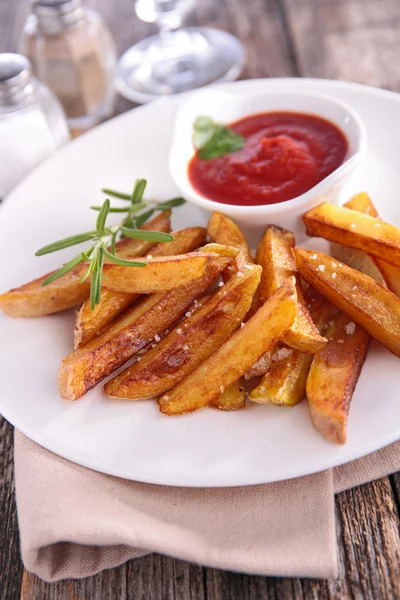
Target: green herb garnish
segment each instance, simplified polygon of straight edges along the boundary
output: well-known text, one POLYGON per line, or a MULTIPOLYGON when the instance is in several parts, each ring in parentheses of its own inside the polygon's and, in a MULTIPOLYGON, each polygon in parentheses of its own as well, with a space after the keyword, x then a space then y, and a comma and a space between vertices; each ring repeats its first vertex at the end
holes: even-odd
POLYGON ((193 130, 193 141, 195 148, 199 151, 198 155, 201 160, 206 160, 218 157, 228 153, 233 153, 243 148, 245 142, 245 138, 228 127, 217 123, 211 118, 207 116, 200 116, 195 119, 193 130))
POLYGON ((153 202, 142 200, 147 183, 145 179, 137 179, 132 194, 127 194, 108 189, 101 190, 108 195, 129 202, 125 207, 110 207, 110 201, 107 197, 101 206, 92 206, 91 209, 98 211, 95 229, 91 231, 75 235, 47 245, 37 251, 35 256, 40 256, 91 240, 91 244, 86 250, 81 252, 43 282, 43 286, 47 285, 58 279, 84 262, 88 262, 88 268, 82 279, 81 284, 91 275, 90 302, 92 310, 100 301, 102 280, 105 276, 102 271, 105 258, 119 265, 137 267, 146 266, 146 262, 121 259, 116 256, 116 241, 125 236, 130 238, 158 242, 169 242, 175 238, 171 235, 163 232, 142 230, 138 229, 157 211, 167 210, 181 205, 186 201, 182 198, 176 198, 163 202, 153 202), (107 226, 106 222, 109 213, 126 213, 123 219, 115 225, 107 226), (141 212, 145 208, 149 209, 141 212))

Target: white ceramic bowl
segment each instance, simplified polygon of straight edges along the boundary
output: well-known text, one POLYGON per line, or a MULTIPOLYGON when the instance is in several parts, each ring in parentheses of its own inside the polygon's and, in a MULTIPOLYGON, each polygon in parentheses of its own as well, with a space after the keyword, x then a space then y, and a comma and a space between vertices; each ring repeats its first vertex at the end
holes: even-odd
POLYGON ((366 152, 367 135, 364 125, 357 113, 349 106, 333 97, 286 88, 281 91, 253 94, 246 91, 227 91, 215 88, 194 92, 189 99, 177 109, 169 160, 170 175, 185 199, 209 211, 219 210, 230 216, 242 226, 259 227, 272 223, 286 228, 294 232, 299 242, 305 238, 305 231, 301 216, 308 210, 324 200, 337 203, 344 186, 366 152), (255 206, 241 206, 217 203, 197 192, 190 183, 187 168, 194 151, 192 140, 192 131, 195 118, 200 115, 208 115, 218 122, 227 123, 235 121, 249 115, 269 111, 283 111, 314 114, 333 122, 345 133, 348 141, 348 152, 344 162, 333 172, 310 190, 292 199, 278 204, 255 206))

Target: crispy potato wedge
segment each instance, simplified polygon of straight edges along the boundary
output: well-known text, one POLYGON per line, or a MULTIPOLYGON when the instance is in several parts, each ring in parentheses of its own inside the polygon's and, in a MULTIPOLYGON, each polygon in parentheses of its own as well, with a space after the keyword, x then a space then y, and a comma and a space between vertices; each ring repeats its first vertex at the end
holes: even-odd
MULTIPOLYGON (((139 294, 129 294, 122 292, 115 292, 110 290, 104 289, 101 296, 100 303, 95 306, 92 310, 88 299, 84 302, 77 315, 74 333, 74 345, 75 349, 85 344, 95 337, 101 329, 125 310, 138 298, 139 294)), ((151 257, 169 256, 177 254, 181 254, 192 251, 204 244, 206 236, 206 230, 201 227, 192 227, 180 231, 174 232, 174 242, 156 244, 151 250, 151 257)), ((139 255, 129 254, 126 258, 132 258, 139 255)))
POLYGON ((115 320, 104 332, 82 347, 74 351, 63 360, 60 367, 58 377, 60 393, 63 398, 74 400, 78 399, 105 377, 121 366, 149 343, 155 336, 159 335, 177 321, 185 312, 197 297, 203 295, 210 285, 229 263, 230 257, 214 256, 208 263, 202 277, 197 280, 168 292, 152 295, 135 305, 125 313, 115 320))
POLYGON ((347 422, 351 399, 369 348, 370 336, 363 328, 353 322, 343 313, 339 313, 333 320, 332 324, 327 331, 328 343, 323 350, 314 355, 307 381, 306 390, 311 420, 315 429, 331 442, 342 444, 346 443, 346 434, 347 422))
MULTIPOLYGON (((400 297, 400 268, 393 265, 381 259, 369 255, 363 251, 354 248, 350 248, 334 242, 331 245, 331 255, 349 266, 353 267, 370 276, 381 284, 385 285, 394 293, 400 297)), ((363 192, 352 197, 344 206, 351 209, 371 216, 376 218, 380 218, 378 213, 367 193, 363 192)))
POLYGON ((270 225, 266 229, 258 247, 256 259, 263 269, 259 288, 261 301, 265 302, 280 286, 290 276, 294 276, 296 280, 298 304, 298 308, 295 321, 285 336, 284 342, 293 348, 305 352, 315 352, 323 347, 326 343, 326 339, 321 336, 312 320, 304 300, 299 276, 293 254, 293 250, 295 243, 294 235, 290 232, 274 225, 270 225))
POLYGON ((207 231, 211 241, 221 245, 232 246, 236 248, 240 251, 246 262, 251 263, 255 263, 249 246, 242 231, 237 224, 225 215, 217 211, 214 211, 207 225, 207 231))
MULTIPOLYGON (((105 289, 128 293, 140 293, 147 294, 168 291, 181 286, 186 285, 202 276, 208 263, 218 256, 235 257, 238 253, 237 249, 211 244, 197 251, 180 255, 146 259, 146 266, 135 268, 108 263, 103 265, 103 273, 105 277, 102 284, 105 289)), ((83 275, 86 271, 87 265, 83 263, 75 269, 76 274, 83 275)))
MULTIPOLYGON (((259 403, 269 403, 281 405, 293 406, 304 400, 306 389, 306 382, 313 355, 308 353, 302 353, 296 350, 289 349, 279 344, 272 355, 270 367, 257 387, 253 389, 249 396, 250 400, 259 403)), ((306 303, 313 321, 321 334, 326 330, 329 321, 338 313, 338 309, 328 301, 313 288, 309 286, 304 295, 306 303)))
POLYGON ((295 278, 291 276, 243 327, 236 331, 219 349, 173 389, 158 400, 161 412, 170 415, 180 414, 190 412, 208 405, 217 399, 236 381, 264 354, 271 349, 293 323, 296 313, 296 305, 297 299, 295 278))
POLYGON ((400 229, 375 217, 347 208, 324 202, 305 214, 303 218, 308 235, 312 236, 321 237, 333 242, 338 242, 346 246, 359 249, 369 254, 382 259, 400 268, 400 229))
POLYGON ((271 367, 257 387, 253 389, 249 395, 250 400, 257 403, 266 404, 266 403, 290 406, 293 406, 302 401, 305 395, 305 389, 308 372, 311 364, 313 355, 308 353, 304 353, 282 346, 279 343, 273 355, 271 367))
POLYGON ((359 325, 368 331, 370 335, 379 341, 395 355, 400 357, 400 299, 391 292, 368 276, 324 254, 303 249, 297 248, 295 254, 298 268, 303 278, 359 325))
POLYGON ((243 277, 232 279, 208 299, 206 303, 192 315, 180 323, 138 362, 119 374, 105 385, 105 391, 109 397, 138 399, 155 397, 171 389, 217 350, 240 325, 249 308, 260 279, 261 268, 254 265, 248 265, 243 273, 243 277))
MULTIPOLYGON (((80 277, 71 271, 47 286, 42 287, 42 282, 49 277, 52 273, 47 274, 26 284, 0 295, 0 307, 6 315, 13 317, 35 317, 47 315, 71 308, 80 304, 89 296, 90 286, 87 282, 80 284, 80 277)), ((144 254, 152 247, 153 243, 125 238, 117 244, 117 255, 124 259, 130 254, 134 254, 140 251, 144 254)), ((147 229, 168 232, 170 231, 170 211, 165 211, 143 226, 143 229, 147 229)))
POLYGON ((227 388, 224 393, 211 403, 212 406, 220 410, 227 411, 231 411, 240 409, 245 407, 246 401, 246 393, 243 378, 240 379, 227 388))

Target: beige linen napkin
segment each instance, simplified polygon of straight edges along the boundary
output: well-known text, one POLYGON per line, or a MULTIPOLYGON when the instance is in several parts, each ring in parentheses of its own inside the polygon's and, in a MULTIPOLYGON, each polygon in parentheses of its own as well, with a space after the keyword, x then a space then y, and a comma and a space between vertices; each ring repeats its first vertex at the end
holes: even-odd
POLYGON ((22 557, 26 568, 47 581, 88 576, 151 552, 157 552, 204 565, 246 573, 282 576, 331 578, 338 575, 334 511, 334 493, 388 474, 400 469, 400 441, 378 452, 338 468, 305 477, 277 483, 234 488, 179 488, 146 484, 119 479, 80 467, 51 453, 15 431, 15 474, 22 557))

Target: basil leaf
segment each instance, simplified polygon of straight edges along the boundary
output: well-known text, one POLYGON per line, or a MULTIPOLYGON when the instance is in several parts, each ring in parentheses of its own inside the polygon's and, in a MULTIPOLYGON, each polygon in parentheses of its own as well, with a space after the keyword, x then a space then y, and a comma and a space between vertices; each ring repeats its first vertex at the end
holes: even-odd
POLYGON ((201 116, 196 119, 194 124, 193 141, 195 148, 200 151, 198 155, 201 160, 209 160, 230 153, 236 152, 245 146, 245 138, 228 127, 218 124, 209 117, 201 116))

